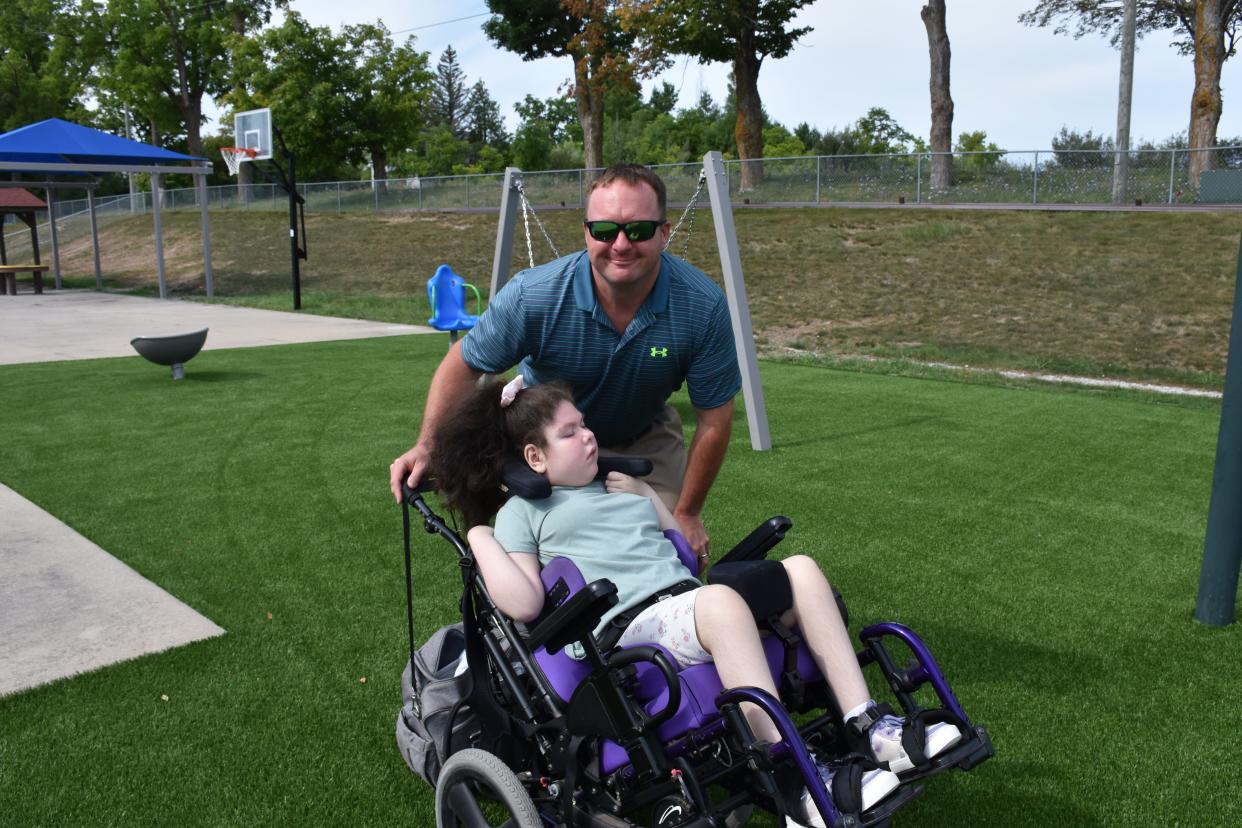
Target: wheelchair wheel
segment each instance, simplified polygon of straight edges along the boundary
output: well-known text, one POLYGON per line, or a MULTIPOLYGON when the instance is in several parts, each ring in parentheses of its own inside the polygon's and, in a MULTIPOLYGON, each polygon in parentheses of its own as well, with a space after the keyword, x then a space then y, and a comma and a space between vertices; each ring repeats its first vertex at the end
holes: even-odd
POLYGON ((531 799, 511 769, 495 755, 479 749, 464 749, 452 755, 441 770, 435 789, 436 828, 499 826, 506 828, 540 828, 541 820, 531 799))

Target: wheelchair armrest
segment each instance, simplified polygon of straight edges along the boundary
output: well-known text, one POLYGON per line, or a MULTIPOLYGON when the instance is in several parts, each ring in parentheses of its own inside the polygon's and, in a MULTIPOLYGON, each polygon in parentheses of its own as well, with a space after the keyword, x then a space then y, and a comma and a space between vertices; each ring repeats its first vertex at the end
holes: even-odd
POLYGON ((774 516, 759 526, 720 559, 716 564, 763 559, 770 550, 783 539, 786 533, 792 526, 792 521, 784 516, 774 516))
POLYGON ((570 643, 589 638, 595 627, 606 612, 617 603, 616 585, 606 579, 601 579, 585 585, 539 622, 530 633, 529 645, 532 650, 544 645, 549 653, 557 652, 570 643))

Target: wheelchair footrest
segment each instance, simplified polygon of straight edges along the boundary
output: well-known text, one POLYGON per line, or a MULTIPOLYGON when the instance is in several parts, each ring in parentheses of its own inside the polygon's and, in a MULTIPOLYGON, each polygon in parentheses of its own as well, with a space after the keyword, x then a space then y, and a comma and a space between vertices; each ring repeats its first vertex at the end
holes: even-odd
POLYGON ((994 749, 987 731, 983 727, 975 725, 963 731, 963 738, 959 743, 931 759, 926 765, 899 775, 903 783, 919 781, 932 777, 952 768, 968 771, 994 755, 994 749))

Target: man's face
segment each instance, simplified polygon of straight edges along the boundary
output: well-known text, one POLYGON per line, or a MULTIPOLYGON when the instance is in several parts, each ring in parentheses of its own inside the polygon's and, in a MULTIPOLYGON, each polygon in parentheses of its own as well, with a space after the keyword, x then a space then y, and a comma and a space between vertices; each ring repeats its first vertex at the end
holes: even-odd
POLYGON ((656 234, 646 241, 633 241, 622 231, 610 242, 599 241, 584 231, 588 254, 596 279, 618 288, 653 283, 659 271, 660 255, 669 236, 670 228, 659 209, 657 196, 654 190, 644 183, 635 186, 619 181, 608 186, 599 188, 592 192, 587 202, 586 221, 609 221, 621 224, 634 221, 657 220, 661 222, 656 234))

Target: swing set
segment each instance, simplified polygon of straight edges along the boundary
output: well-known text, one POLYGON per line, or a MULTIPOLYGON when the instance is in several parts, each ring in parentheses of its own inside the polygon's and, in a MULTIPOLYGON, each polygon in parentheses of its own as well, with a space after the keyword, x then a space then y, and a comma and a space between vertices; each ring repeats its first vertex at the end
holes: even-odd
MULTIPOLYGON (((670 247, 684 224, 689 221, 682 243, 682 258, 688 254, 701 194, 705 188, 709 195, 738 361, 742 377, 743 393, 752 448, 758 452, 772 448, 762 387, 759 375, 753 332, 731 205, 728 196, 728 178, 721 153, 714 151, 706 154, 695 191, 670 234, 666 250, 670 247)), ((528 264, 533 268, 535 263, 530 225, 532 218, 555 259, 561 256, 528 197, 520 168, 510 167, 505 171, 489 295, 494 297, 509 280, 518 209, 521 213, 528 264)))

